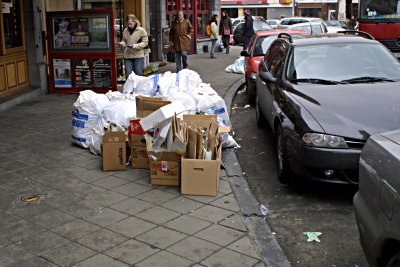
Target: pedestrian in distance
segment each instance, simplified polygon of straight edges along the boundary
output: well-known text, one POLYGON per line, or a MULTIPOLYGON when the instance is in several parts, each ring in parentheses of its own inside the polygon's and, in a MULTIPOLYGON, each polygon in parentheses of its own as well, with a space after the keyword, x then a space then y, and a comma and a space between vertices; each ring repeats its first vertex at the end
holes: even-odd
POLYGON ((193 33, 193 27, 190 22, 190 21, 184 18, 183 11, 178 11, 176 19, 172 22, 169 35, 169 40, 172 47, 175 53, 176 71, 177 72, 188 67, 187 59, 190 48, 190 44, 193 33))
POLYGON ((253 18, 252 18, 250 10, 246 10, 244 11, 245 15, 245 23, 243 29, 242 35, 243 39, 243 50, 246 50, 251 38, 254 34, 253 23, 253 18))
POLYGON ((129 14, 127 17, 127 21, 128 27, 124 29, 121 41, 119 44, 123 50, 123 54, 125 67, 125 73, 126 79, 133 72, 137 75, 143 75, 144 71, 144 50, 148 45, 148 36, 146 30, 142 28, 140 22, 135 15, 129 14))
POLYGON ((232 34, 232 22, 228 15, 226 11, 223 11, 222 14, 219 28, 219 32, 221 36, 221 40, 226 50, 226 54, 229 54, 230 47, 229 46, 230 35, 232 34))
POLYGON ((210 24, 211 30, 211 34, 210 38, 212 43, 211 48, 210 54, 210 58, 216 58, 215 55, 215 50, 218 43, 219 37, 218 20, 218 16, 217 14, 213 14, 211 19, 208 23, 209 26, 210 24))

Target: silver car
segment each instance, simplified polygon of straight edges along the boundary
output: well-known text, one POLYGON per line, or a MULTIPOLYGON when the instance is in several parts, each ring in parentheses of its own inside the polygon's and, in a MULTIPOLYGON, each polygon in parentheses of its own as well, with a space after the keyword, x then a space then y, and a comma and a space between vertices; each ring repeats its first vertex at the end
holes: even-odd
POLYGON ((400 160, 400 130, 370 136, 362 151, 359 166, 359 190, 353 199, 356 220, 360 235, 360 241, 367 259, 371 267, 396 267, 400 266, 400 160))

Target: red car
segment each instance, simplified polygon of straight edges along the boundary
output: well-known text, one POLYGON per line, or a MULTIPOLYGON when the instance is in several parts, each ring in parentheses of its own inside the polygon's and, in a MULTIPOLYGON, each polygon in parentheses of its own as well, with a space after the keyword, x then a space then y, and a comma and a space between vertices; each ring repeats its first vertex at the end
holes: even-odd
POLYGON ((243 50, 240 55, 245 57, 245 62, 244 66, 245 70, 245 78, 248 96, 249 96, 249 103, 254 104, 256 95, 256 88, 255 84, 258 67, 260 62, 264 56, 271 43, 276 39, 279 34, 284 32, 292 35, 295 34, 307 34, 306 32, 299 30, 295 30, 280 29, 276 30, 271 30, 256 32, 252 38, 248 46, 248 50, 243 50))

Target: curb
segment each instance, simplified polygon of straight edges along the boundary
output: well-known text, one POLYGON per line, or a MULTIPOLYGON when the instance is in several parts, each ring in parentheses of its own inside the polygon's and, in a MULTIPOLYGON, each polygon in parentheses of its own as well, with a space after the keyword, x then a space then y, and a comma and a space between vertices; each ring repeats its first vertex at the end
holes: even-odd
MULTIPOLYGON (((235 153, 234 149, 227 149, 223 151, 222 156, 225 166, 226 173, 229 178, 229 182, 235 195, 244 218, 244 220, 256 243, 264 262, 268 266, 291 267, 291 266, 286 256, 274 236, 270 228, 265 220, 265 216, 261 214, 258 208, 258 203, 251 191, 245 178, 244 178, 242 169, 235 153)), ((230 113, 233 100, 236 93, 244 84, 244 78, 241 78, 230 87, 223 97, 227 107, 230 116, 230 113)))

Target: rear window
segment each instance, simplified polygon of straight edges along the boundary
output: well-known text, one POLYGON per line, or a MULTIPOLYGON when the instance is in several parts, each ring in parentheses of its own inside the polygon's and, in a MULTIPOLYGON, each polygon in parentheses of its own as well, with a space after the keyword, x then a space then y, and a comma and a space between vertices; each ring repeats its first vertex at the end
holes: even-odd
POLYGON ((264 56, 267 50, 270 46, 273 41, 277 38, 277 35, 272 35, 268 36, 263 36, 258 38, 254 46, 253 52, 253 56, 264 56))

